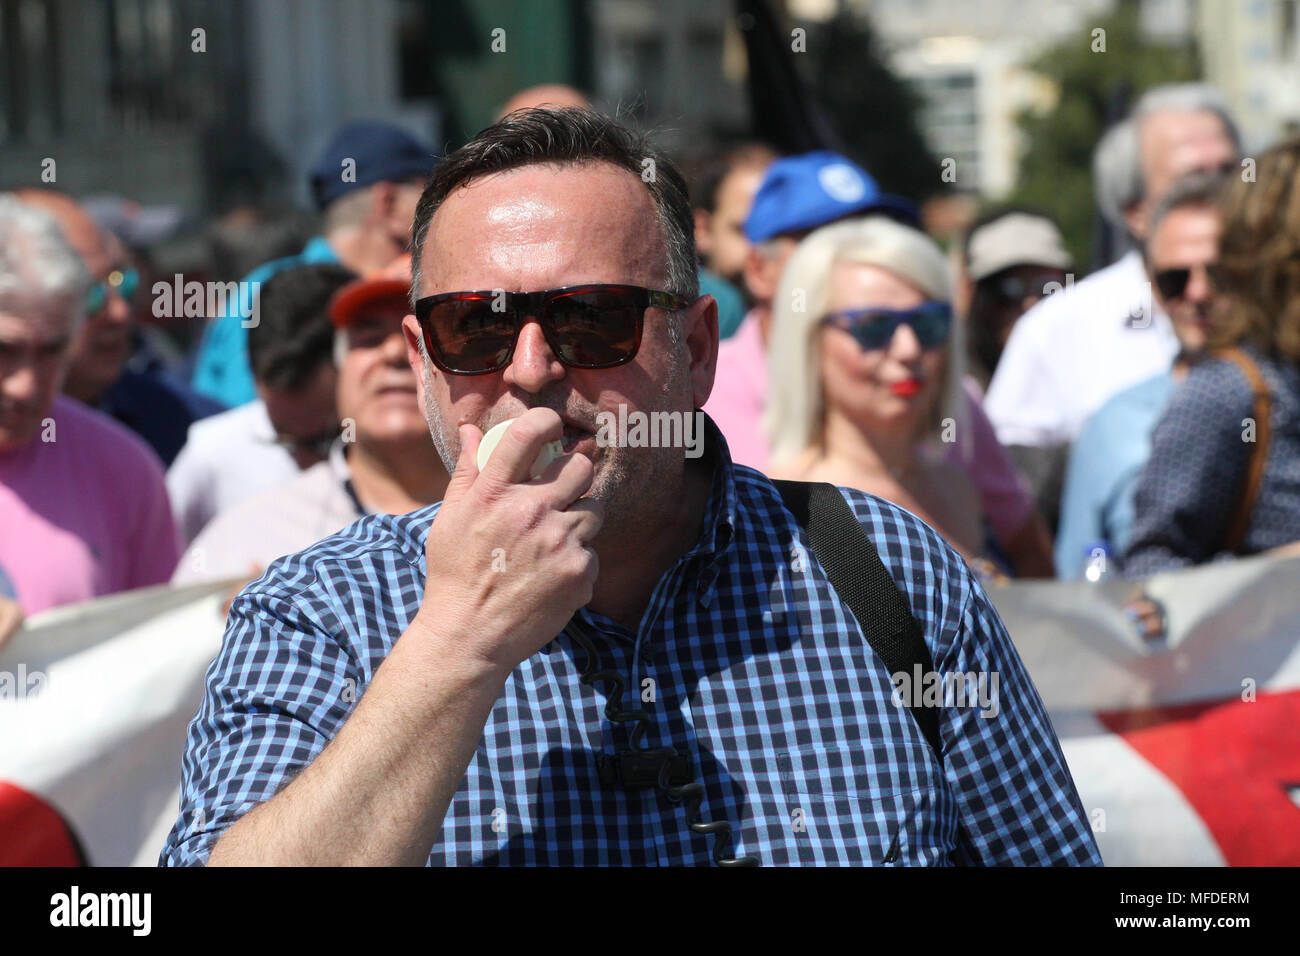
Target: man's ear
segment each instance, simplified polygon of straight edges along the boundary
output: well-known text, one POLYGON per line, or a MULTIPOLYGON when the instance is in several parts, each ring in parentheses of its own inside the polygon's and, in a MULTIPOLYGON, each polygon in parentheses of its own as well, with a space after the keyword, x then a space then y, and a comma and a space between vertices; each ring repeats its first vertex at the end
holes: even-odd
POLYGON ((710 295, 702 295, 681 314, 683 337, 690 359, 690 378, 693 394, 694 408, 698 409, 703 407, 711 394, 716 375, 719 340, 717 301, 710 295))
POLYGON ((420 347, 422 332, 417 318, 413 314, 409 314, 404 317, 402 325, 403 336, 406 344, 408 362, 417 380, 417 388, 420 393, 421 408, 424 407, 423 385, 424 377, 424 362, 420 347))
POLYGON ((1146 237, 1149 208, 1147 201, 1143 199, 1125 208, 1123 214, 1130 233, 1140 242, 1144 241, 1146 237))
MULTIPOLYGON (((382 223, 389 228, 393 227, 392 220, 397 211, 397 188, 395 184, 381 181, 371 186, 371 199, 369 213, 369 217, 373 222, 382 223)), ((405 224, 404 228, 409 229, 410 224, 405 224)))
POLYGON ((766 303, 770 302, 775 293, 775 285, 769 282, 766 276, 766 258, 759 250, 756 244, 751 246, 747 252, 743 268, 743 279, 751 298, 756 301, 766 303))

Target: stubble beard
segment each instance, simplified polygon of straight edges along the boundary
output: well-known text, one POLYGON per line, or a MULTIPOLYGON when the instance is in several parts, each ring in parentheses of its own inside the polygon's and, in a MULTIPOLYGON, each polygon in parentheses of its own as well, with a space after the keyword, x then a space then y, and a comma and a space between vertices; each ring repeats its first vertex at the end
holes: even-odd
MULTIPOLYGON (((673 518, 671 498, 680 497, 685 467, 684 448, 633 448, 611 445, 603 448, 591 486, 582 497, 605 502, 605 518, 594 545, 615 541, 625 548, 629 542, 643 540, 647 528, 664 528, 673 518)), ((449 434, 444 418, 434 397, 430 360, 426 358, 423 364, 425 415, 433 443, 449 474, 454 473, 461 449, 459 434, 449 434)), ((676 394, 686 377, 682 355, 677 355, 670 380, 662 387, 665 398, 676 394)))

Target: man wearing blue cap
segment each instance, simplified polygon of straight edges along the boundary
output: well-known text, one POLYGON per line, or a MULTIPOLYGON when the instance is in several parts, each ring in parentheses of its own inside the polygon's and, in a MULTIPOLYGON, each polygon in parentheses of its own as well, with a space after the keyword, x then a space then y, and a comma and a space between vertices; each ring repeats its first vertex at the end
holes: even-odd
POLYGON ((767 440, 761 423, 768 389, 766 348, 771 320, 771 306, 785 263, 803 237, 816 228, 852 216, 879 213, 919 228, 917 208, 905 198, 882 193, 870 174, 847 158, 825 150, 775 160, 766 170, 744 227, 751 245, 742 276, 755 304, 733 336, 720 343, 714 390, 704 410, 713 418, 728 441, 734 461, 762 470, 767 465, 767 440))
POLYGON ((312 238, 300 254, 272 261, 251 272, 240 284, 238 300, 232 302, 226 312, 209 323, 198 351, 193 387, 235 408, 257 398, 247 350, 247 331, 242 317, 251 314, 250 300, 261 283, 288 267, 322 263, 338 263, 363 276, 385 268, 407 250, 418 195, 434 164, 433 151, 405 131, 387 122, 358 121, 347 124, 336 132, 309 173, 309 183, 316 205, 323 215, 322 235, 312 238))

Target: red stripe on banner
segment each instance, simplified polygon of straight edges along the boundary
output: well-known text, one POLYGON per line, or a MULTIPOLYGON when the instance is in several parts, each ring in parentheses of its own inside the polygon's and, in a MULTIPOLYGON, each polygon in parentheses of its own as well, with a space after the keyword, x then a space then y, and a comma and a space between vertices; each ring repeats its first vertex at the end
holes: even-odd
POLYGON ((1098 719, 1170 779, 1180 790, 1205 823, 1230 866, 1300 866, 1300 809, 1287 792, 1300 784, 1300 691, 1279 693, 1260 693, 1254 702, 1237 698, 1198 704, 1098 713, 1098 719))
POLYGON ((79 866, 83 864, 82 855, 74 834, 56 810, 37 796, 12 784, 0 782, 0 866, 79 866))

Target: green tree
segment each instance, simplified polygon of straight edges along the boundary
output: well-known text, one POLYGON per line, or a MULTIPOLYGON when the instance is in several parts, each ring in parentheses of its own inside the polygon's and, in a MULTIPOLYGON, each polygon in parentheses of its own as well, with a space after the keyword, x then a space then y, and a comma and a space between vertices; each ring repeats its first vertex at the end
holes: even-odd
POLYGON ((1040 207, 1056 217, 1077 263, 1090 262, 1095 206, 1091 167, 1093 149, 1105 130, 1112 101, 1126 93, 1133 99, 1146 89, 1159 84, 1194 80, 1201 75, 1199 57, 1194 45, 1170 45, 1150 42, 1139 29, 1139 4, 1133 0, 1120 0, 1108 16, 1080 27, 1079 33, 1047 49, 1031 65, 1031 69, 1055 83, 1060 95, 1053 109, 1043 114, 1023 110, 1016 118, 1027 147, 1020 160, 1017 187, 1010 199, 1040 207))

